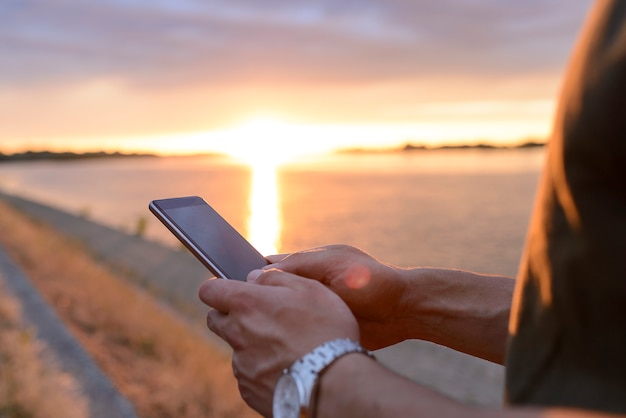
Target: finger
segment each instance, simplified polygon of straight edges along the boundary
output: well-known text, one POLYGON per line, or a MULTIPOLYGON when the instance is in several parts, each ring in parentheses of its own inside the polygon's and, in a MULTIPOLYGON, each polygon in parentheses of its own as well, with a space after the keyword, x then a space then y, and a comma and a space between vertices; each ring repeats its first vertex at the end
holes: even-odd
POLYGON ((254 269, 256 270, 252 270, 247 276, 246 282, 255 282, 257 281, 259 276, 261 276, 264 272, 266 270, 260 269, 254 269))
POLYGON ((220 312, 216 309, 212 309, 208 312, 206 320, 207 326, 210 330, 227 343, 235 350, 236 350, 242 347, 242 340, 239 333, 237 331, 239 328, 236 321, 231 320, 230 315, 220 312))
MULTIPOLYGON (((254 282, 263 271, 274 269, 276 265, 275 263, 271 263, 265 266, 264 266, 260 269, 256 269, 251 271, 248 275, 246 281, 249 282, 254 282)), ((279 257, 283 257, 285 256, 281 254, 282 255, 270 256, 270 258, 275 257, 278 259, 283 259, 279 257)), ((269 258, 265 258, 269 260, 270 262, 269 258)))
POLYGON ((272 275, 276 274, 276 271, 281 271, 274 268, 265 268, 261 269, 256 269, 250 272, 247 277, 247 282, 249 282, 261 284, 267 284, 267 279, 265 279, 261 282, 258 280, 262 277, 260 276, 266 276, 269 272, 272 275))
POLYGON ((290 255, 291 254, 277 254, 273 255, 270 255, 266 257, 265 258, 273 264, 281 261, 290 255))
POLYGON ((282 272, 281 270, 274 267, 269 267, 275 265, 270 265, 268 266, 267 266, 262 269, 257 269, 253 270, 248 274, 247 278, 247 282, 258 282, 259 278, 263 275, 268 272, 278 271, 282 272))
POLYGON ((295 274, 283 271, 279 269, 273 268, 268 270, 256 270, 250 273, 249 277, 254 283, 267 286, 282 287, 288 287, 292 288, 310 284, 310 280, 299 276, 295 274))
POLYGON ((230 311, 231 302, 234 298, 235 295, 246 290, 240 286, 246 286, 246 284, 240 281, 216 278, 205 281, 200 287, 198 293, 200 300, 209 306, 221 312, 226 313, 230 311))
POLYGON ((275 264, 274 267, 282 270, 313 279, 321 281, 325 278, 327 269, 330 264, 330 260, 335 256, 331 250, 331 246, 323 246, 291 254, 275 264))
POLYGON ((224 329, 226 325, 227 315, 221 312, 216 309, 210 309, 207 314, 206 321, 208 329, 214 333, 221 338, 225 340, 224 335, 224 329))

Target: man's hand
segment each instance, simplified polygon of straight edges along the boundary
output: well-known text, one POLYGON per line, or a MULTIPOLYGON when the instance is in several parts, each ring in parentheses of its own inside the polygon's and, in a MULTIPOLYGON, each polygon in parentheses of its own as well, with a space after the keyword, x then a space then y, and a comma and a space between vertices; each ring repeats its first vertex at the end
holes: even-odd
POLYGON ((401 270, 382 263, 365 253, 353 247, 342 245, 333 245, 295 253, 287 256, 281 255, 269 257, 276 268, 321 282, 342 298, 350 308, 358 321, 363 345, 370 349, 377 349, 397 343, 409 337, 409 330, 404 328, 402 319, 407 314, 404 302, 408 293, 415 291, 409 287, 401 270))
POLYGON ((501 364, 504 358, 508 331, 509 310, 515 281, 507 277, 484 275, 456 270, 429 268, 403 269, 384 264, 355 248, 343 245, 333 245, 296 253, 269 257, 274 267, 321 282, 342 298, 351 309, 359 324, 362 344, 372 350, 381 348, 409 339, 423 339, 501 364))
POLYGON ((256 270, 250 273, 247 283, 231 280, 215 279, 204 282, 199 291, 200 300, 213 308, 207 315, 207 324, 210 329, 230 344, 233 349, 233 368, 242 397, 250 406, 266 416, 271 416, 271 405, 274 386, 282 370, 320 344, 336 338, 348 338, 359 341, 359 334, 357 322, 347 306, 338 296, 316 281, 306 279, 275 269, 266 271, 256 270))

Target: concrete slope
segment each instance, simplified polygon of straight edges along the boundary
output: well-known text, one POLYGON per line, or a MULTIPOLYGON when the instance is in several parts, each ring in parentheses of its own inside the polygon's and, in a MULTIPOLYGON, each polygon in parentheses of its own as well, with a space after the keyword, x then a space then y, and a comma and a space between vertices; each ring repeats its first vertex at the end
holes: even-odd
MULTIPOLYGON (((72 376, 78 384, 82 397, 87 400, 89 417, 94 418, 135 418, 136 414, 130 402, 120 394, 112 383, 93 361, 77 341, 66 329, 62 322, 44 300, 22 271, 7 255, 0 245, 0 279, 4 284, 5 290, 16 298, 21 306, 22 317, 28 328, 35 331, 37 339, 45 344, 47 350, 54 358, 62 370, 72 376)), ((62 410, 55 413, 62 414, 62 410)))
POLYGON ((207 309, 198 299, 197 292, 200 284, 211 276, 210 272, 186 250, 182 248, 178 251, 159 243, 148 241, 138 236, 128 234, 101 224, 96 223, 84 218, 29 200, 0 192, 0 198, 36 221, 47 224, 61 233, 78 241, 99 260, 133 280, 140 285, 147 288, 181 312, 196 320, 205 316, 207 309))

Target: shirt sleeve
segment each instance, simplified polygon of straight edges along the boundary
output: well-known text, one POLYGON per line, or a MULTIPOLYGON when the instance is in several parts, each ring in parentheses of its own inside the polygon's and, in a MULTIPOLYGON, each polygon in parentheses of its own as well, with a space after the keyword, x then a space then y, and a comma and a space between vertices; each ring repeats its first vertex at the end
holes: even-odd
POLYGON ((506 397, 509 404, 522 405, 575 407, 626 413, 626 0, 605 1, 596 4, 574 54, 566 79, 530 226, 512 308, 506 382, 506 397))

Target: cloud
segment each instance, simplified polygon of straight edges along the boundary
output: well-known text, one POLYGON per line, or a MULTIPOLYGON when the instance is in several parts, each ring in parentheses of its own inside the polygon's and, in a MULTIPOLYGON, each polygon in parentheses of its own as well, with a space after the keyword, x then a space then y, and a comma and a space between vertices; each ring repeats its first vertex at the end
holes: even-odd
POLYGON ((586 10, 588 2, 580 0, 440 0, 436 2, 408 0, 363 1, 345 0, 298 1, 276 0, 203 1, 197 0, 148 0, 86 2, 78 0, 4 0, 0 6, 0 86, 25 86, 66 83, 105 78, 118 80, 139 90, 193 85, 290 84, 313 84, 378 83, 404 79, 415 80, 444 75, 452 77, 507 77, 532 73, 559 73, 562 69, 586 10))
POLYGON ((480 119, 485 126, 510 114, 526 116, 526 122, 532 126, 549 105, 535 112, 533 103, 550 103, 556 95, 559 80, 589 4, 586 0, 340 0, 105 0, 88 2, 80 0, 1 0, 0 11, 0 143, 74 138, 80 140, 209 131, 228 127, 256 114, 269 114, 309 124, 410 124, 429 120, 445 131, 456 120, 480 119), (514 107, 521 101, 522 110, 488 113, 505 102, 514 107), (463 103, 481 110, 466 112, 463 103))

